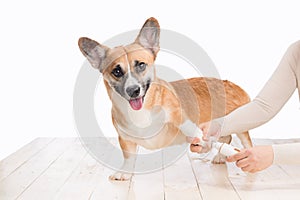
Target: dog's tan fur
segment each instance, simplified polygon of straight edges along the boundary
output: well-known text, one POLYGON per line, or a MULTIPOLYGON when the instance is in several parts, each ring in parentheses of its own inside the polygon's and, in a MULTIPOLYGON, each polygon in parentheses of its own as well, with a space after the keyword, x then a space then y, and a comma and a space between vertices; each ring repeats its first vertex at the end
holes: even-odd
MULTIPOLYGON (((112 121, 119 135, 119 142, 123 152, 125 160, 133 160, 137 145, 141 145, 149 149, 156 149, 186 142, 186 136, 180 131, 179 127, 185 120, 189 120, 197 124, 219 117, 226 115, 238 107, 249 102, 249 98, 245 91, 238 86, 229 81, 223 81, 218 79, 201 77, 171 82, 167 82, 159 78, 155 74, 150 86, 144 98, 143 107, 141 112, 151 112, 155 114, 162 111, 166 112, 166 122, 157 134, 150 138, 134 137, 132 133, 128 134, 128 129, 131 133, 135 131, 128 125, 128 114, 121 109, 125 109, 119 105, 123 100, 115 91, 111 85, 119 79, 111 75, 111 72, 118 63, 122 63, 124 74, 130 71, 134 71, 133 64, 136 60, 141 60, 148 64, 147 69, 136 78, 138 79, 143 77, 151 70, 155 71, 154 66, 154 62, 159 49, 158 44, 151 48, 143 46, 138 39, 142 33, 140 33, 136 41, 130 45, 118 47, 110 49, 99 44, 94 41, 90 44, 96 44, 100 48, 105 50, 105 58, 98 55, 102 62, 95 60, 95 56, 88 52, 91 48, 87 45, 90 39, 82 38, 79 41, 79 47, 83 53, 94 67, 99 69, 103 75, 106 88, 112 104, 112 121)), ((236 134, 241 140, 242 144, 246 147, 252 146, 248 132, 236 134)), ((122 172, 118 172, 109 178, 113 180, 127 180, 132 175, 122 172)), ((159 28, 157 20, 153 18, 149 18, 144 25, 150 25, 159 28)), ((231 143, 231 136, 227 136, 220 139, 223 142, 231 143)), ((217 163, 224 161, 220 158, 213 160, 217 163)), ((139 112, 129 111, 135 114, 139 112)))

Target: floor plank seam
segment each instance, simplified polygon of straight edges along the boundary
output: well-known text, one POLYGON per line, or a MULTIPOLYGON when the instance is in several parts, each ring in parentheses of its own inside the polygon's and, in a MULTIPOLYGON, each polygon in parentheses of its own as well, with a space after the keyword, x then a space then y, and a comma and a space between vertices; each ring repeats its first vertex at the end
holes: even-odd
POLYGON ((239 193, 237 189, 231 181, 229 177, 227 176, 226 178, 229 182, 236 194, 240 200, 242 200, 242 198, 239 193))
POLYGON ((94 190, 96 186, 95 186, 88 198, 88 200, 91 200, 92 196, 93 196, 94 190))
POLYGON ((203 196, 201 191, 200 186, 198 182, 195 170, 194 169, 192 161, 193 163, 193 161, 190 156, 188 156, 189 162, 190 160, 190 165, 192 169, 193 174, 195 178, 198 190, 199 193, 202 200, 203 200, 203 196))
POLYGON ((19 199, 19 198, 31 185, 45 173, 52 165, 54 163, 70 148, 71 148, 73 144, 76 143, 76 140, 74 140, 74 143, 68 144, 70 145, 65 149, 64 150, 60 155, 59 153, 59 156, 50 163, 47 168, 40 173, 29 185, 25 187, 23 191, 16 197, 16 200, 19 199))
POLYGON ((161 154, 162 158, 162 174, 163 188, 163 196, 164 200, 166 200, 166 194, 165 185, 166 181, 165 176, 165 169, 166 169, 164 165, 164 151, 162 151, 162 156, 161 154))
POLYGON ((92 199, 93 196, 96 189, 98 185, 96 184, 91 191, 91 192, 89 196, 88 200, 92 199))
MULTIPOLYGON (((160 200, 187 199, 200 200, 224 198, 241 200, 246 199, 298 199, 300 192, 300 165, 286 164, 276 165, 256 174, 249 174, 245 173, 233 163, 227 163, 223 166, 213 165, 194 158, 188 154, 170 165, 164 166, 169 163, 167 151, 162 151, 159 157, 158 167, 161 166, 161 170, 154 177, 142 174, 133 174, 129 181, 116 183, 109 181, 108 176, 116 171, 103 164, 87 151, 80 142, 78 138, 48 138, 46 139, 35 139, 17 151, 0 164, 3 179, 0 180, 0 199, 87 199, 91 200, 106 199, 137 200, 141 199, 150 200, 155 199, 160 200)), ((103 151, 102 155, 111 160, 115 159, 112 155, 108 144, 107 150, 103 151)), ((269 144, 279 142, 276 140, 269 141, 258 140, 258 144, 265 143, 269 144)), ((140 160, 136 160, 134 169, 139 171, 140 160)), ((144 152, 138 152, 139 155, 144 152)))
POLYGON ((58 138, 54 138, 42 148, 35 153, 29 158, 23 162, 11 172, 6 176, 0 180, 0 182, 4 181, 4 180, 16 171, 25 164, 33 158, 44 149, 51 143, 57 139, 58 138))
POLYGON ((61 188, 57 190, 56 193, 58 194, 61 189, 62 187, 63 189, 63 187, 72 176, 72 175, 76 170, 79 166, 80 168, 80 164, 82 160, 86 157, 87 157, 88 153, 86 152, 83 157, 82 157, 78 163, 73 169, 70 173, 69 175, 65 180, 63 184, 58 188, 61 188))
POLYGON ((288 173, 286 171, 281 165, 277 165, 279 169, 280 168, 283 172, 284 173, 293 180, 295 178, 288 173))

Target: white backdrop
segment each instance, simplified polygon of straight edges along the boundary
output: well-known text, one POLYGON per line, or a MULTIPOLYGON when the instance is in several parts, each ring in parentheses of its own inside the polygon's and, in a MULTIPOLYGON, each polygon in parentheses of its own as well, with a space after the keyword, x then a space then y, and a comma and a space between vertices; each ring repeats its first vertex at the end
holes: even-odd
MULTIPOLYGON (((103 42, 116 34, 139 28, 149 16, 157 17, 162 28, 173 30, 187 36, 203 47, 215 64, 222 78, 230 80, 240 85, 249 93, 253 99, 271 75, 289 44, 300 39, 300 22, 299 1, 295 0, 268 1, 254 0, 245 2, 237 0, 215 1, 161 1, 153 0, 146 2, 136 1, 63 1, 55 0, 49 1, 20 0, 16 1, 1 1, 0 6, 0 90, 1 94, 0 109, 0 160, 36 137, 72 137, 77 136, 73 121, 72 104, 72 96, 76 77, 84 59, 77 46, 78 37, 87 36, 103 42)), ((252 137, 279 138, 291 138, 300 136, 300 128, 298 124, 300 119, 298 97, 296 93, 284 108, 271 122, 252 131, 252 137)), ((98 92, 96 96, 102 94, 98 92)))

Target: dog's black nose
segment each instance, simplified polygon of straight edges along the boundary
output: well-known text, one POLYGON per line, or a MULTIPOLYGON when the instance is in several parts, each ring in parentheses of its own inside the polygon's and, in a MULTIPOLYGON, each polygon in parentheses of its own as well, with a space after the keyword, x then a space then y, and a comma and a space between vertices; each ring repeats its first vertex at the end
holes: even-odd
POLYGON ((137 85, 133 85, 135 86, 131 86, 126 89, 126 93, 132 98, 134 98, 138 96, 139 96, 140 92, 140 87, 137 85))

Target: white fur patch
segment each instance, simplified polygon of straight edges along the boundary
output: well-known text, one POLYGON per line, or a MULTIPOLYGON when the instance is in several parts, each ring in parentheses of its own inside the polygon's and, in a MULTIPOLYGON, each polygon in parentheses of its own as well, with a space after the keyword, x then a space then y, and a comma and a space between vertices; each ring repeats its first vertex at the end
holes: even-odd
POLYGON ((152 120, 151 115, 149 110, 144 109, 136 110, 132 110, 132 108, 128 106, 128 113, 129 119, 133 124, 139 128, 145 128, 150 126, 152 122, 152 120))
MULTIPOLYGON (((130 64, 128 59, 127 54, 125 54, 125 58, 127 63, 127 71, 128 77, 124 85, 124 87, 125 89, 129 87, 134 85, 138 85, 141 89, 142 90, 141 85, 138 81, 137 79, 132 76, 132 73, 130 69, 130 64)), ((142 93, 144 91, 141 91, 141 92, 142 93)))
POLYGON ((130 106, 128 101, 115 92, 114 92, 112 97, 114 105, 117 106, 124 117, 126 122, 126 125, 122 125, 118 124, 118 128, 123 132, 127 134, 130 137, 144 139, 153 137, 159 133, 159 132, 164 126, 167 120, 167 114, 162 110, 158 112, 155 112, 147 110, 143 108, 139 110, 133 110, 130 106))
POLYGON ((131 74, 130 65, 127 54, 125 54, 125 58, 127 63, 127 68, 128 78, 132 78, 131 74))

